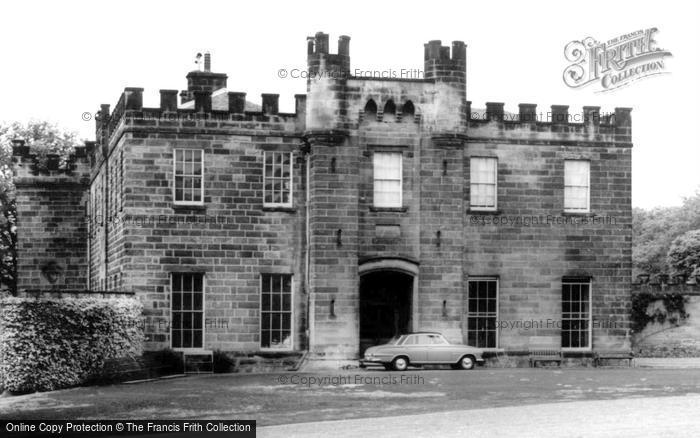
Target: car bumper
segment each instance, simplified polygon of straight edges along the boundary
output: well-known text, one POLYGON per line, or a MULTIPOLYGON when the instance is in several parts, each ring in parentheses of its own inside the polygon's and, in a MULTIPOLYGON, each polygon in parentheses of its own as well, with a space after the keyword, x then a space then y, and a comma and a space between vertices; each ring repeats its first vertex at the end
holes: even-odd
POLYGON ((361 369, 369 365, 375 365, 379 366, 388 363, 385 359, 379 358, 364 358, 359 360, 360 365, 361 369))

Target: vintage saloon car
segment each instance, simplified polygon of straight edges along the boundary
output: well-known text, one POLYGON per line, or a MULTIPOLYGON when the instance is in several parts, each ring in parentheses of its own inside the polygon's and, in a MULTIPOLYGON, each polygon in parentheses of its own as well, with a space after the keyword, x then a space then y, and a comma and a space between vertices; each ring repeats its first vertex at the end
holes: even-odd
POLYGON ((360 366, 364 368, 369 364, 382 365, 388 370, 392 369, 403 372, 410 365, 441 364, 449 364, 454 369, 472 369, 476 363, 483 364, 483 351, 478 348, 457 344, 450 344, 440 333, 430 332, 419 332, 394 337, 386 344, 369 347, 364 354, 364 358, 360 360, 360 366))

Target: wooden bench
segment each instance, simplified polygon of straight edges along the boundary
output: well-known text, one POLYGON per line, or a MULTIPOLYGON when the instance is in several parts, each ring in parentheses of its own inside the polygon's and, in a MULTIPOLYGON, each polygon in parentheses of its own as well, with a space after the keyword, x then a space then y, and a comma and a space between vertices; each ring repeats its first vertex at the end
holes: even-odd
POLYGON ((594 366, 596 367, 601 366, 601 362, 605 360, 628 360, 628 366, 631 366, 634 356, 631 350, 614 350, 612 351, 598 351, 594 352, 594 366))
POLYGON ((531 349, 529 352, 529 361, 530 367, 535 367, 537 362, 556 362, 558 366, 562 366, 561 365, 563 358, 561 350, 553 349, 531 349))

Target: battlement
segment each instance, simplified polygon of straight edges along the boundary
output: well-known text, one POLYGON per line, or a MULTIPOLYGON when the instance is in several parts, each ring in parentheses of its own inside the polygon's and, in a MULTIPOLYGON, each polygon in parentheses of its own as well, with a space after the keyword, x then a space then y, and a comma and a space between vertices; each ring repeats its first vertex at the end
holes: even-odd
MULTIPOLYGON (((318 32, 313 36, 307 37, 307 55, 313 55, 330 54, 329 49, 329 34, 318 32)), ((345 35, 341 35, 338 40, 337 49, 337 55, 344 56, 349 56, 349 47, 350 37, 345 35)))
POLYGON ((260 101, 259 110, 246 110, 246 93, 223 90, 216 92, 208 90, 193 90, 193 103, 183 107, 178 105, 178 90, 164 89, 159 90, 160 102, 158 107, 151 108, 143 106, 143 88, 127 87, 121 95, 112 112, 109 104, 103 104, 96 118, 97 138, 102 140, 103 146, 107 145, 126 117, 134 124, 144 127, 165 123, 172 126, 178 122, 186 123, 197 122, 254 122, 303 123, 305 119, 306 103, 306 94, 295 95, 295 113, 279 113, 279 94, 263 93, 260 101))
POLYGON ((40 176, 57 177, 61 176, 69 178, 81 178, 84 168, 87 164, 87 158, 90 146, 87 141, 85 145, 79 145, 75 147, 73 152, 67 157, 63 159, 60 155, 53 153, 41 154, 33 151, 24 139, 16 139, 12 141, 12 158, 16 181, 24 181, 24 178, 34 178, 40 176))
POLYGON ((339 36, 337 46, 337 54, 331 54, 329 51, 329 35, 322 32, 318 32, 313 36, 307 37, 307 61, 310 78, 321 71, 329 75, 344 74, 336 77, 347 77, 350 71, 350 55, 349 51, 350 37, 345 35, 339 36))
POLYGON ((559 138, 569 136, 578 136, 590 140, 611 141, 627 143, 631 143, 631 114, 632 108, 622 107, 615 108, 613 113, 602 114, 599 106, 584 106, 582 113, 570 113, 567 105, 551 105, 550 109, 538 111, 536 104, 522 103, 518 105, 519 110, 517 114, 506 112, 504 108, 504 103, 498 102, 486 102, 486 110, 482 112, 472 110, 472 101, 466 101, 466 107, 468 126, 468 134, 472 137, 494 137, 494 132, 513 137, 520 133, 524 138, 529 137, 534 133, 555 135, 559 138))
POLYGON ((461 41, 453 41, 451 51, 449 46, 442 46, 441 40, 433 40, 424 45, 424 75, 425 79, 431 80, 452 85, 459 89, 460 93, 466 97, 466 44, 461 41))
POLYGON ((466 63, 466 44, 462 41, 453 41, 451 52, 449 46, 442 46, 441 40, 432 40, 425 44, 424 45, 424 60, 441 61, 439 62, 445 63, 451 61, 455 64, 462 63, 466 63))

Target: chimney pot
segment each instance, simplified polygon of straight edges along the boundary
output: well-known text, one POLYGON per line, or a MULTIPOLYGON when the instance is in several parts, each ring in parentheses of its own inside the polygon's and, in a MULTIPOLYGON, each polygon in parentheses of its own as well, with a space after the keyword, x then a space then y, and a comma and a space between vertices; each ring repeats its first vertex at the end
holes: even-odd
POLYGON ((204 55, 204 71, 206 72, 210 72, 211 70, 211 56, 210 52, 206 52, 204 55))

